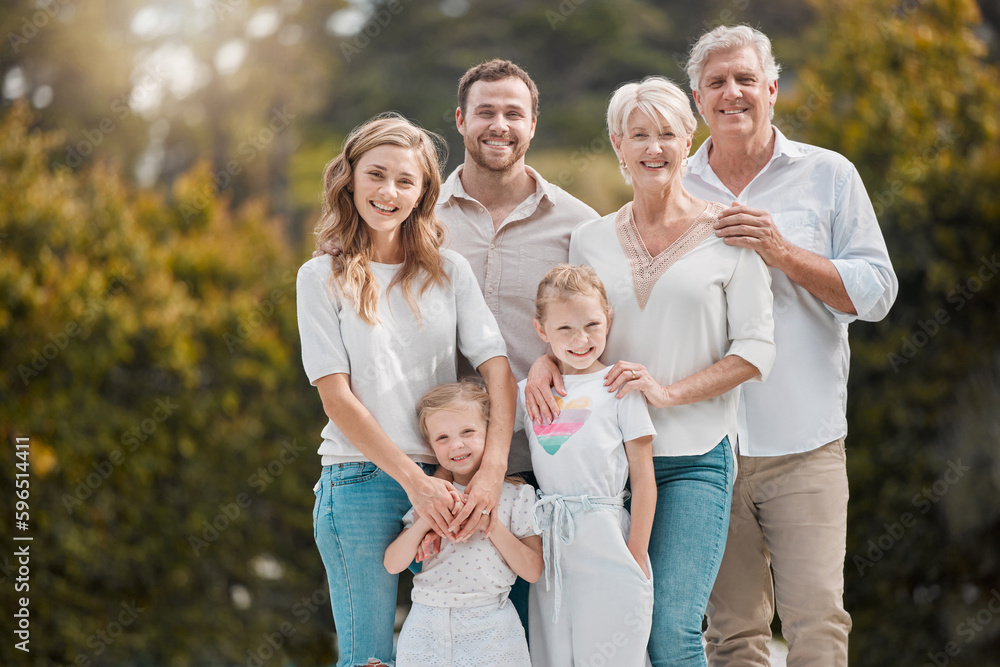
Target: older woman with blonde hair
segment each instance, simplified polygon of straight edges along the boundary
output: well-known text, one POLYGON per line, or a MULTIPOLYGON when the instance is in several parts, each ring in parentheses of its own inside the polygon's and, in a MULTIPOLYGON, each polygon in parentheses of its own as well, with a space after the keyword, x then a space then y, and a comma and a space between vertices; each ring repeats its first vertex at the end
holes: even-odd
POLYGON ((438 534, 457 540, 490 524, 498 504, 513 424, 515 385, 500 332, 466 259, 441 247, 445 231, 433 213, 441 182, 437 153, 430 135, 398 115, 379 116, 355 129, 346 139, 342 153, 328 165, 324 177, 323 216, 316 230, 317 246, 336 237, 342 250, 337 256, 321 255, 303 264, 297 278, 297 303, 303 362, 309 381, 317 387, 328 419, 319 448, 323 469, 315 488, 314 533, 328 576, 339 647, 338 667, 367 663, 372 656, 388 663, 391 658, 398 575, 388 573, 382 565, 385 550, 403 528, 402 517, 411 506, 431 523, 438 534), (449 482, 432 476, 436 456, 417 428, 416 405, 421 396, 438 385, 456 381, 458 352, 474 363, 489 389, 491 416, 483 463, 463 495, 449 482))
MULTIPOLYGON (((623 85, 612 95, 607 114, 608 131, 626 181, 633 186, 634 198, 614 214, 579 226, 571 235, 570 262, 592 265, 605 285, 617 319, 608 336, 604 357, 616 361, 606 375, 607 390, 621 397, 637 390, 645 396, 657 434, 652 446, 658 496, 649 549, 653 572, 654 606, 649 652, 652 665, 706 665, 701 636, 703 615, 724 550, 735 471, 734 460, 739 386, 744 382, 765 380, 774 358, 772 298, 768 268, 754 251, 728 245, 714 234, 714 225, 724 207, 692 196, 681 185, 696 124, 686 93, 664 77, 652 77, 623 85)), ((544 421, 559 413, 550 386, 560 393, 564 390, 549 358, 543 357, 533 367, 528 411, 544 421)))

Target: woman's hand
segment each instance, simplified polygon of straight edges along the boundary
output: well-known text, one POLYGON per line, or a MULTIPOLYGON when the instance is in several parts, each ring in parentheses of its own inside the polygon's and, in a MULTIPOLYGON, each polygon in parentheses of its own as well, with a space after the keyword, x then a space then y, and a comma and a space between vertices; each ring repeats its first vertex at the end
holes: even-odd
POLYGON ((559 368, 550 356, 544 355, 534 362, 529 371, 525 388, 525 407, 529 417, 537 424, 548 424, 558 417, 560 411, 552 392, 553 388, 561 397, 567 394, 559 368))
POLYGON ((454 519, 454 513, 461 509, 463 501, 462 495, 455 489, 451 483, 438 478, 425 475, 420 470, 420 478, 413 483, 411 488, 405 488, 408 497, 415 511, 429 522, 435 533, 442 536, 449 536, 449 525, 454 519))
POLYGON ((632 391, 638 391, 642 392, 648 404, 658 408, 674 405, 668 388, 661 385, 653 379, 649 371, 642 364, 624 361, 619 361, 612 366, 605 375, 605 386, 609 387, 608 392, 617 392, 616 397, 620 399, 632 391))
POLYGON ((488 538, 494 520, 502 489, 502 485, 505 471, 501 469, 489 469, 482 465, 466 487, 465 505, 452 521, 449 528, 454 534, 454 541, 461 542, 465 541, 479 530, 483 530, 488 538))

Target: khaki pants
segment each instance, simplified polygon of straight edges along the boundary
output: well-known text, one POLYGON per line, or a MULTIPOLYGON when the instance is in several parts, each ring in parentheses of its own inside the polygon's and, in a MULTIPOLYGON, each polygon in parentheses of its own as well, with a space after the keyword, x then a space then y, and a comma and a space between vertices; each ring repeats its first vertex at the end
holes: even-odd
POLYGON ((769 667, 770 624, 776 607, 789 648, 788 667, 847 665, 847 649, 851 620, 843 605, 848 489, 844 443, 842 438, 810 452, 776 457, 739 457, 726 550, 707 608, 709 627, 705 634, 707 655, 712 666, 769 667))

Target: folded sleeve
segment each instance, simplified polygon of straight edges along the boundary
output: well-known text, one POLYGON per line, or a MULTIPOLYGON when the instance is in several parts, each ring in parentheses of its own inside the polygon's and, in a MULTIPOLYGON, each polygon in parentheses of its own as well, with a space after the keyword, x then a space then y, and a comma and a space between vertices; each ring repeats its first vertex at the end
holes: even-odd
POLYGON ((301 344, 303 365, 307 376, 312 384, 321 378, 331 374, 351 372, 350 360, 341 333, 341 311, 339 302, 328 283, 310 262, 301 267, 298 273, 296 287, 297 317, 301 344))
POLYGON ((412 526, 415 522, 415 510, 411 507, 408 511, 403 517, 402 520, 404 528, 408 528, 412 526))
POLYGON ((484 362, 494 357, 507 355, 506 346, 496 321, 486 303, 471 267, 466 259, 456 253, 448 252, 446 261, 453 261, 454 267, 451 277, 455 292, 458 326, 458 347, 463 355, 475 369, 484 362))
POLYGON ((514 487, 517 495, 512 504, 509 529, 518 539, 538 534, 534 526, 533 515, 533 509, 536 499, 535 489, 529 483, 514 487))
POLYGON ((856 319, 867 321, 878 321, 886 316, 898 293, 898 284, 874 210, 857 170, 851 165, 841 177, 835 195, 835 209, 832 224, 833 262, 858 315, 849 314, 827 307, 839 322, 848 323, 856 319))
POLYGON ((732 275, 725 287, 728 335, 731 342, 727 355, 737 355, 755 366, 760 373, 759 382, 767 379, 775 358, 773 307, 773 295, 770 288, 771 280, 770 271, 755 251, 742 248, 732 275))
POLYGON ((633 391, 618 401, 617 407, 618 415, 618 422, 621 432, 623 443, 645 436, 656 436, 656 431, 649 414, 648 408, 645 398, 641 392, 633 391))

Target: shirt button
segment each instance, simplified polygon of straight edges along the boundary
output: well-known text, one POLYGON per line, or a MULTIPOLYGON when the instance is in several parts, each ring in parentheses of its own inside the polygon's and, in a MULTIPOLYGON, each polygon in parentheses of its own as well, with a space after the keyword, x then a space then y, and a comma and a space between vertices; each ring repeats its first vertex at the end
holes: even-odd
POLYGON ((495 244, 493 243, 491 243, 489 247, 490 247, 490 250, 494 250, 495 248, 495 244))
POLYGON ((488 290, 488 291, 491 295, 494 291, 494 289, 493 287, 489 287, 488 290))

